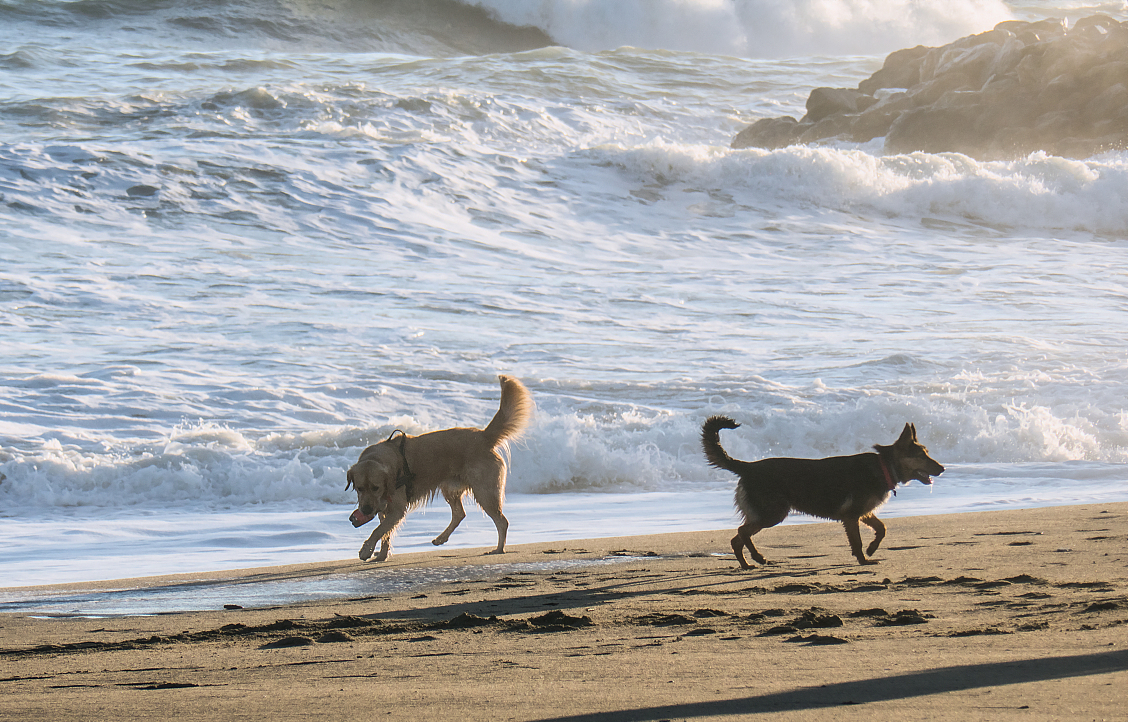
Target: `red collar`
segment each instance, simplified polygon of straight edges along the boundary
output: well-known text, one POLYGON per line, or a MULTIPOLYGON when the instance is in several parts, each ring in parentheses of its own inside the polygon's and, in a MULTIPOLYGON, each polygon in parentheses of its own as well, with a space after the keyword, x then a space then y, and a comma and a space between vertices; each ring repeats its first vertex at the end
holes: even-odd
POLYGON ((896 492, 897 483, 891 475, 889 468, 884 459, 884 458, 879 455, 879 463, 886 483, 889 491, 896 492))

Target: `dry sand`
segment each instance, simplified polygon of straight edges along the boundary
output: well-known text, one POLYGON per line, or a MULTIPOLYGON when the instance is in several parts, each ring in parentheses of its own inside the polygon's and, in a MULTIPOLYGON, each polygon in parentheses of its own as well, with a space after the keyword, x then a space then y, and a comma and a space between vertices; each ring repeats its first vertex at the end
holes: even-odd
POLYGON ((460 569, 463 581, 426 585, 376 596, 269 607, 100 618, 39 618, 27 613, 0 614, 0 720, 212 719, 445 720, 720 720, 762 715, 781 718, 990 719, 1128 719, 1128 503, 1105 504, 892 519, 878 566, 855 565, 839 524, 783 526, 757 535, 758 546, 775 565, 741 572, 729 550, 730 530, 520 546, 502 557, 483 556, 480 549, 398 555, 382 566, 350 561, 100 585, 198 588, 214 583, 285 584, 352 575, 374 580, 393 571, 426 579, 460 569))

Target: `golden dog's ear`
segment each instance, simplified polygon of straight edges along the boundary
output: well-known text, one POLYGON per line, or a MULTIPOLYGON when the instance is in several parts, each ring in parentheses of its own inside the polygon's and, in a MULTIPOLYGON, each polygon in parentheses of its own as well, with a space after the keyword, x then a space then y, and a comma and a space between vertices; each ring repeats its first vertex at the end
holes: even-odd
POLYGON ((354 486, 354 482, 352 468, 347 473, 347 481, 345 489, 348 490, 350 486, 354 486))

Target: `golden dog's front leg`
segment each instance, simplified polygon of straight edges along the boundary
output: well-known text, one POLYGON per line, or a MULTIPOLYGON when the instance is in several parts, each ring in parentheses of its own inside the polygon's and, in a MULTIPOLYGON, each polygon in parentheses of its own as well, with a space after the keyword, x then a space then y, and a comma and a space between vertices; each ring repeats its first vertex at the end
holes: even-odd
POLYGON ((363 544, 359 553, 359 557, 363 562, 372 559, 377 543, 381 542, 381 550, 374 560, 378 562, 384 561, 388 558, 390 550, 390 540, 395 530, 404 517, 404 512, 395 516, 379 513, 380 524, 363 544))
POLYGON ((389 536, 381 540, 381 550, 376 556, 373 561, 380 562, 386 561, 390 554, 390 533, 389 536))
POLYGON ((367 561, 372 558, 376 544, 379 539, 375 531, 362 545, 359 552, 359 557, 361 561, 367 561))

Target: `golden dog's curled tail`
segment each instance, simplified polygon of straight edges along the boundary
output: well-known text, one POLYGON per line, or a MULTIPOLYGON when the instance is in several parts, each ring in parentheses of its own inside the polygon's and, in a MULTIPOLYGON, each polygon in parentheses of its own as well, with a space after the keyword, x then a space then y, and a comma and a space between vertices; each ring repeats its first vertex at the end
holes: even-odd
POLYGON ((501 387, 500 408, 483 432, 487 442, 493 448, 503 443, 520 437, 531 419, 534 407, 532 396, 519 380, 502 374, 499 378, 501 387))
POLYGON ((722 416, 711 416, 703 423, 701 438, 703 450, 707 460, 712 466, 735 473, 739 473, 738 468, 739 462, 730 457, 719 444, 719 430, 724 429, 733 429, 739 427, 739 424, 730 418, 722 416))

